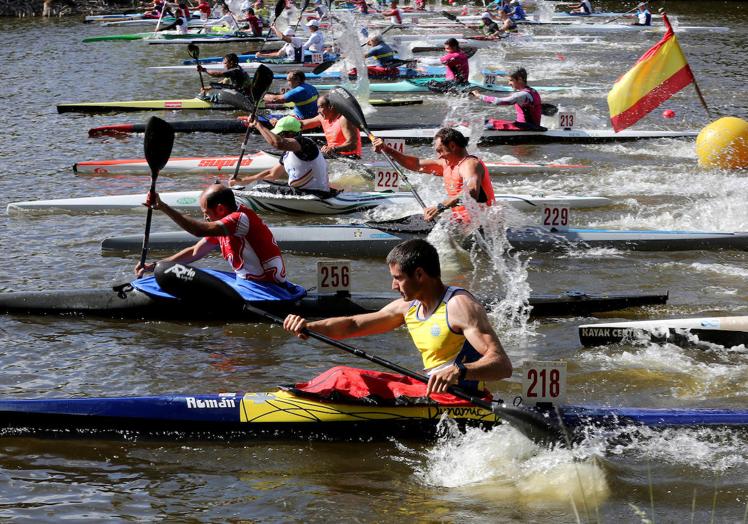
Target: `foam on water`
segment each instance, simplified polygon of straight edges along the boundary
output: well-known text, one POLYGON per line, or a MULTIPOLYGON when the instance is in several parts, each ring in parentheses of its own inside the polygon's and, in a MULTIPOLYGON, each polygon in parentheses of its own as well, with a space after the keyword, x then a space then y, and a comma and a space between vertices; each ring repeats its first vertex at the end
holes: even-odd
POLYGON ((619 346, 582 352, 577 357, 579 361, 616 375, 626 376, 625 382, 631 386, 644 381, 651 387, 657 382, 661 383, 660 389, 667 389, 673 398, 695 400, 708 400, 712 397, 719 398, 728 398, 748 394, 747 392, 735 392, 735 384, 748 384, 748 353, 743 346, 727 349, 714 345, 712 350, 697 349, 688 351, 672 344, 658 344, 642 341, 633 346, 619 346))
POLYGON ((465 490, 472 497, 477 497, 496 504, 508 503, 533 508, 595 508, 605 501, 610 494, 604 471, 595 459, 599 450, 594 448, 552 449, 537 446, 509 425, 501 425, 489 431, 469 428, 465 434, 452 430, 434 446, 424 451, 420 462, 415 469, 415 477, 425 485, 465 490))

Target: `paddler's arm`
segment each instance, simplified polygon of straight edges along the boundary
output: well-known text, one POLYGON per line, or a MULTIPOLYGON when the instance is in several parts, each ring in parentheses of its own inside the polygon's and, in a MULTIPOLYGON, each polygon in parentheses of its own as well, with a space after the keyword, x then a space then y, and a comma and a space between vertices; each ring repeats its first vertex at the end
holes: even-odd
POLYGON ((475 89, 469 92, 470 96, 477 98, 483 102, 495 105, 512 105, 526 101, 528 94, 522 91, 518 91, 511 94, 506 97, 497 97, 485 95, 482 95, 479 90, 475 89))
POLYGON ((288 175, 284 167, 281 163, 269 169, 265 170, 253 175, 241 176, 229 180, 229 185, 233 187, 237 185, 246 185, 255 182, 265 180, 276 180, 288 175))
POLYGON ((484 175, 483 166, 479 160, 475 158, 469 158, 460 165, 460 174, 463 179, 463 184, 469 194, 475 201, 479 200, 482 179, 484 175))
MULTIPOLYGON (((465 370, 464 380, 497 380, 509 378, 512 373, 512 365, 489 321, 484 307, 468 294, 463 292, 455 295, 447 304, 447 311, 452 329, 463 334, 467 340, 481 356, 478 360, 464 364, 465 370)), ((434 392, 440 393, 445 392, 450 385, 457 384, 459 380, 460 370, 457 366, 450 366, 431 375, 427 388, 427 394, 434 392)))
POLYGON ((284 321, 284 329, 303 339, 308 338, 302 331, 306 328, 320 333, 332 338, 338 339, 379 334, 391 331, 403 324, 408 305, 404 300, 398 299, 376 312, 344 317, 336 317, 310 322, 297 315, 288 315, 284 321))
MULTIPOLYGON (((204 257, 218 245, 210 242, 208 242, 206 238, 202 238, 192 246, 184 249, 173 255, 162 260, 162 262, 167 262, 171 261, 181 263, 188 264, 204 257)), ((147 271, 154 271, 157 262, 143 264, 142 266, 139 262, 134 271, 139 279, 147 271)))
MULTIPOLYGON (((253 126, 269 145, 281 151, 287 151, 298 152, 302 150, 302 146, 298 141, 292 138, 285 138, 275 134, 269 129, 256 120, 247 120, 247 126, 253 126)), ((265 101, 268 101, 267 97, 276 95, 266 95, 265 101)))
POLYGON ((302 130, 315 129, 321 126, 321 115, 314 116, 316 117, 301 120, 302 130))
POLYGON ((187 215, 183 214, 169 206, 161 200, 157 193, 155 195, 155 200, 151 200, 149 192, 144 205, 152 207, 155 210, 159 210, 168 216, 179 226, 188 233, 198 237, 206 237, 221 236, 228 235, 225 226, 219 221, 211 221, 199 220, 187 215))
POLYGON ((375 152, 381 152, 385 153, 402 166, 412 171, 424 172, 440 176, 444 175, 441 163, 437 160, 425 159, 421 159, 417 157, 403 154, 388 146, 384 142, 381 138, 375 137, 372 142, 375 152))

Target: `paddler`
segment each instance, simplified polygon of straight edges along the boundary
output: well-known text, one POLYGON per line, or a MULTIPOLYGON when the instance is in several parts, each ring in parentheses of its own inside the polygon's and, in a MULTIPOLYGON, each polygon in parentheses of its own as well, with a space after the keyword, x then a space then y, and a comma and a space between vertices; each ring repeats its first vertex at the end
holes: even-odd
POLYGON ((314 19, 305 23, 311 34, 307 40, 302 46, 302 52, 304 55, 308 51, 311 53, 324 53, 324 35, 319 29, 320 24, 319 20, 314 19))
POLYGON ((294 103, 294 116, 299 120, 316 117, 318 109, 318 91, 314 86, 306 82, 306 77, 304 72, 300 70, 293 70, 287 74, 287 82, 290 89, 282 94, 266 94, 263 100, 267 103, 294 103))
POLYGON ((175 18, 174 22, 158 29, 158 31, 163 31, 175 29, 181 34, 188 34, 189 24, 191 16, 190 12, 185 2, 179 2, 176 10, 174 14, 175 18))
MULTIPOLYGON (((227 89, 232 89, 245 96, 251 96, 251 79, 246 71, 240 66, 238 58, 235 53, 230 53, 224 56, 223 61, 224 71, 210 71, 200 64, 197 65, 197 69, 202 72, 207 73, 209 76, 223 78, 221 82, 227 89)), ((213 87, 206 87, 201 90, 201 98, 209 100, 214 103, 222 103, 221 90, 213 87), (212 90, 216 92, 209 94, 207 93, 212 90)))
POLYGON ((315 191, 330 192, 327 166, 327 162, 314 141, 301 135, 301 122, 292 116, 286 116, 277 121, 272 130, 267 129, 262 123, 255 120, 248 121, 247 125, 254 127, 270 146, 284 152, 278 164, 272 168, 253 175, 235 178, 230 181, 230 185, 247 184, 253 182, 265 180, 276 180, 287 176, 289 187, 303 191, 315 191))
POLYGON ((262 36, 263 29, 263 25, 261 20, 257 17, 253 8, 248 6, 242 13, 243 17, 240 21, 247 24, 252 33, 252 35, 258 37, 262 36))
POLYGON ((469 58, 461 49, 458 41, 454 38, 449 38, 444 43, 444 48, 445 54, 440 58, 440 62, 446 66, 446 70, 445 81, 440 81, 432 80, 428 82, 428 87, 434 91, 443 92, 455 91, 460 92, 465 86, 469 85, 469 58))
POLYGON ((510 14, 510 18, 515 21, 519 21, 526 20, 526 13, 523 8, 521 4, 520 0, 511 0, 510 4, 511 10, 510 14))
POLYGON ((519 68, 510 75, 508 83, 515 91, 508 96, 500 98, 481 94, 478 90, 471 91, 470 96, 477 98, 483 102, 496 105, 514 105, 516 113, 516 119, 512 122, 496 119, 488 119, 487 128, 492 129, 544 131, 547 129, 541 126, 542 108, 541 98, 537 91, 527 85, 527 71, 523 68, 519 68))
MULTIPOLYGON (((375 64, 367 66, 369 78, 397 78, 400 73, 399 68, 392 63, 396 58, 396 53, 388 44, 384 42, 382 35, 374 35, 368 38, 367 44, 372 48, 363 56, 366 58, 372 58, 375 64)), ((354 78, 357 76, 357 68, 352 68, 349 72, 349 77, 354 78)))
POLYGON ((651 26, 652 16, 645 2, 638 3, 636 14, 636 21, 631 25, 640 26, 651 26))
POLYGON ((304 59, 302 48, 304 44, 304 40, 294 36, 294 29, 290 27, 281 33, 275 25, 270 25, 275 34, 286 43, 278 51, 257 52, 255 57, 262 58, 281 58, 294 63, 302 63, 304 59))
MULTIPOLYGON (((202 238, 193 245, 163 260, 188 264, 204 257, 218 245, 223 256, 231 265, 238 278, 282 284, 286 282, 286 269, 279 247, 270 230, 258 215, 243 205, 237 205, 233 191, 227 187, 217 183, 209 186, 200 194, 199 203, 205 220, 199 220, 180 213, 161 201, 157 193, 152 199, 149 192, 144 205, 161 211, 168 216, 179 226, 190 234, 202 238)), ((143 266, 139 263, 134 269, 139 278, 147 271, 153 271, 157 263, 147 263, 143 266)))
POLYGON ((392 279, 392 288, 402 296, 376 312, 344 317, 337 317, 311 322, 297 315, 287 315, 283 328, 303 339, 307 336, 302 332, 306 328, 336 339, 380 334, 392 331, 404 325, 421 355, 425 372, 429 377, 426 393, 443 393, 453 384, 474 392, 481 388, 480 382, 507 379, 512 375, 512 365, 489 321, 484 307, 465 289, 446 285, 442 282, 438 251, 423 239, 413 239, 397 245, 386 257, 392 279))
POLYGON ((468 139, 456 129, 447 127, 439 130, 434 138, 434 149, 438 159, 424 159, 404 154, 386 145, 381 138, 375 138, 372 142, 375 151, 385 153, 407 169, 443 177, 447 197, 435 206, 427 207, 424 211, 424 220, 431 221, 448 208, 452 211, 452 217, 458 220, 470 221, 469 212, 464 204, 465 192, 480 205, 491 206, 494 202, 494 193, 488 169, 481 159, 467 152, 468 139))
POLYGON ((386 17, 389 16, 391 24, 402 25, 403 23, 402 17, 402 13, 398 6, 398 0, 391 0, 390 5, 390 9, 385 11, 381 11, 381 15, 386 17))
POLYGON ((200 0, 200 1, 196 8, 200 13, 200 18, 203 22, 207 21, 210 16, 211 12, 211 6, 207 0, 200 0))
POLYGON ((502 32, 499 26, 493 19, 493 18, 489 12, 484 12, 481 17, 481 22, 478 29, 481 31, 484 36, 493 37, 500 37, 502 32))
POLYGON ((322 95, 318 100, 318 115, 312 118, 301 121, 302 130, 314 129, 321 126, 326 139, 326 145, 320 148, 323 154, 328 157, 340 155, 350 158, 361 158, 362 152, 362 145, 361 136, 358 128, 349 121, 332 106, 326 96, 322 95))
POLYGON ((591 3, 591 0, 582 0, 577 4, 569 5, 569 9, 568 13, 571 15, 581 15, 583 16, 592 14, 593 10, 591 3))
POLYGON ((498 13, 500 18, 499 25, 500 30, 504 33, 515 32, 517 31, 517 24, 506 11, 503 10, 498 13))

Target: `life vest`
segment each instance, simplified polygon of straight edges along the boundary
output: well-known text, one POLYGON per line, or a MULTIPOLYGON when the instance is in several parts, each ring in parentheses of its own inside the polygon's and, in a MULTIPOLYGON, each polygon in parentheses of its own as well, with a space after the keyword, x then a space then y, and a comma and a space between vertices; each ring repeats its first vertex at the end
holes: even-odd
MULTIPOLYGON (((321 124, 328 146, 334 147, 343 145, 346 141, 342 128, 342 116, 339 115, 338 117, 331 121, 324 118, 321 119, 321 124)), ((360 133, 356 132, 357 141, 355 150, 351 151, 343 151, 336 153, 345 156, 355 155, 360 157, 362 154, 362 143, 360 133)))
MULTIPOLYGON (((455 332, 450 325, 447 312, 447 304, 457 291, 466 291, 461 288, 450 286, 445 291, 438 306, 429 316, 425 316, 421 302, 414 300, 410 305, 404 316, 405 324, 414 343, 421 354, 424 369, 430 370, 459 361, 465 363, 474 362, 482 356, 467 340, 463 334, 455 332)), ((477 381, 466 381, 462 383, 473 387, 477 386, 477 381)))
POLYGON ((516 118, 517 122, 524 123, 540 126, 542 115, 542 107, 540 95, 535 90, 528 86, 523 89, 523 90, 531 95, 533 100, 532 104, 523 106, 519 104, 515 104, 516 118))
MULTIPOLYGON (((478 203, 490 206, 495 202, 494 193, 488 170, 483 161, 472 155, 467 155, 453 167, 445 166, 443 170, 443 174, 445 189, 449 197, 461 196, 463 193, 464 181, 459 171, 460 165, 468 158, 476 158, 480 163, 483 169, 483 175, 480 182, 479 189, 478 203)), ((468 222, 470 219, 467 209, 464 205, 459 205, 452 208, 453 216, 460 220, 468 222)))

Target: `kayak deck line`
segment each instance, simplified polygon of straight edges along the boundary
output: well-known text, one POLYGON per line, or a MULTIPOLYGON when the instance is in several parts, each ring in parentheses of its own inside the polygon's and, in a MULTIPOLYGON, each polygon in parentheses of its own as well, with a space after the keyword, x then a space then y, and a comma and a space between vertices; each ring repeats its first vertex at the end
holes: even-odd
MULTIPOLYGON (((431 440, 438 435, 439 422, 444 416, 456 422, 461 429, 470 426, 489 429, 502 422, 493 412, 478 407, 422 404, 404 406, 374 405, 325 401, 279 390, 274 392, 256 393, 231 392, 215 394, 171 395, 131 397, 20 399, 0 399, 0 435, 7 437, 31 436, 74 439, 91 438, 178 440, 211 440, 228 441, 254 439, 312 439, 352 441, 392 438, 431 440)), ((586 427, 622 428, 721 427, 744 428, 748 423, 748 410, 730 409, 608 407, 599 406, 567 405, 558 407, 564 427, 576 435, 581 435, 586 427)), ((533 408, 535 412, 553 414, 549 409, 533 408)))

